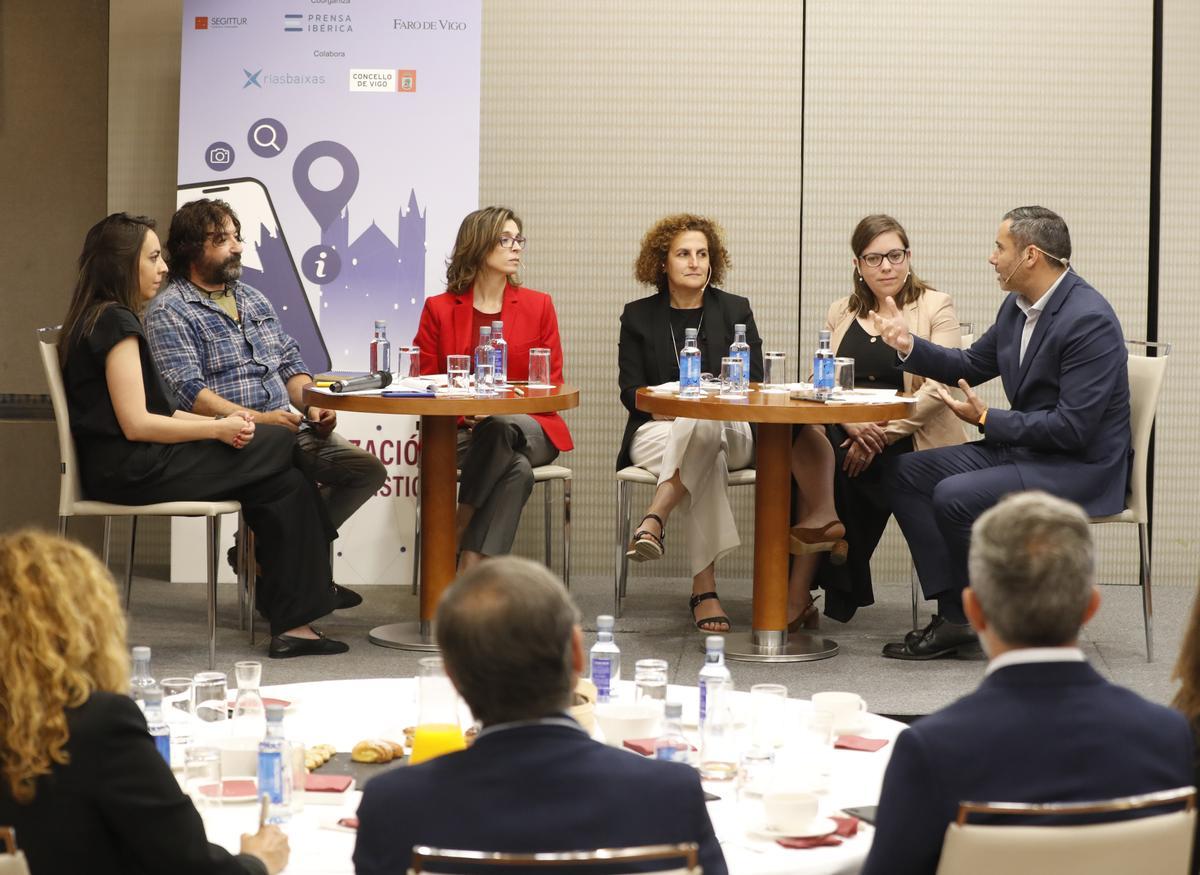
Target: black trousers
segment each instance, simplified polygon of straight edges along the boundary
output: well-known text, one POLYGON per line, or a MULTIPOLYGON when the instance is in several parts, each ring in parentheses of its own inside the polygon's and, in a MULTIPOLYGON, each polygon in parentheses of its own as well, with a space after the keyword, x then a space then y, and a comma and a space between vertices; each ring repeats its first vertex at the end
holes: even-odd
POLYGON ((315 485, 293 465, 294 435, 282 426, 257 425, 252 441, 239 451, 214 439, 173 444, 133 443, 122 439, 78 440, 85 492, 88 498, 125 504, 146 504, 170 501, 238 500, 256 539, 256 556, 264 571, 257 580, 257 608, 269 621, 274 636, 332 612, 334 605, 328 543, 337 535, 327 517, 315 485))
POLYGON ((825 615, 841 622, 849 621, 859 607, 869 606, 874 602, 870 560, 892 514, 892 500, 890 472, 897 458, 913 450, 912 437, 905 437, 890 445, 857 477, 851 478, 842 470, 847 450, 839 445, 849 436, 840 425, 826 425, 826 435, 833 445, 835 455, 834 496, 838 517, 845 525, 848 548, 847 562, 841 566, 834 566, 829 560, 829 554, 823 554, 814 580, 825 592, 825 615))

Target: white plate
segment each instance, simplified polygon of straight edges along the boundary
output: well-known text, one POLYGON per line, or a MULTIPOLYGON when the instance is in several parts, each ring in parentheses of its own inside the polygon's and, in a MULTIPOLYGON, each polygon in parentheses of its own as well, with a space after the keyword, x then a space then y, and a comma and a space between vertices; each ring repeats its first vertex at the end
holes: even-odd
POLYGON ((766 825, 753 826, 749 831, 755 834, 774 840, 784 838, 813 838, 828 835, 836 831, 837 825, 833 819, 826 817, 818 817, 810 822, 806 828, 801 831, 778 831, 766 825))
POLYGON ((232 776, 223 779, 223 785, 236 781, 241 782, 248 781, 256 789, 248 793, 233 795, 226 793, 223 794, 220 800, 221 804, 244 803, 257 801, 259 797, 257 791, 257 780, 256 776, 232 776))

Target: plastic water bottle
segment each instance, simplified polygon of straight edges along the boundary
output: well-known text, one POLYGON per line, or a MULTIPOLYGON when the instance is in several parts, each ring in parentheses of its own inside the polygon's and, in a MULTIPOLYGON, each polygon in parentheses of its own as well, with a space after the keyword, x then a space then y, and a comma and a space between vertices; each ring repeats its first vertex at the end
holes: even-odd
POLYGON ((684 346, 679 352, 679 381, 681 397, 701 397, 703 393, 700 388, 701 354, 697 344, 698 328, 686 328, 684 346))
POLYGON ((702 694, 707 700, 707 713, 702 722, 699 767, 701 777, 706 780, 728 780, 737 777, 739 758, 739 747, 732 701, 733 684, 730 679, 720 680, 712 677, 702 689, 702 694))
MULTIPOLYGON (((148 646, 134 646, 131 651, 133 664, 130 685, 130 696, 145 712, 145 697, 147 689, 159 687, 150 672, 151 650, 148 646)), ((159 698, 161 706, 161 689, 159 689, 159 698)))
POLYGON ((370 345, 370 371, 374 373, 380 371, 391 373, 391 345, 386 334, 386 320, 374 320, 374 335, 370 345))
POLYGON ((610 615, 601 615, 597 617, 598 639, 590 651, 591 680, 597 689, 597 702, 609 702, 615 693, 617 684, 620 679, 620 651, 613 639, 614 617, 610 615))
POLYGON ((831 348, 831 333, 827 328, 819 331, 819 345, 814 355, 813 372, 813 387, 815 396, 819 399, 828 399, 832 394, 835 382, 835 358, 831 348))
POLYGON ((283 732, 284 707, 279 704, 267 705, 266 734, 258 746, 258 792, 260 796, 266 794, 269 800, 267 822, 277 824, 285 822, 291 814, 292 776, 292 754, 283 732))
POLYGON ((502 387, 507 386, 508 356, 508 343, 503 337, 503 322, 495 319, 492 323, 492 341, 494 367, 493 372, 495 386, 502 387))
POLYGON ((734 340, 729 349, 729 356, 742 359, 742 374, 740 387, 743 391, 747 391, 749 387, 751 354, 749 345, 746 341, 746 324, 734 324, 734 340))
POLYGON ((677 702, 669 702, 665 704, 663 730, 654 743, 654 759, 687 763, 690 757, 690 745, 682 731, 682 705, 677 702))
POLYGON ((491 340, 492 329, 488 326, 481 326, 479 330, 479 341, 474 353, 475 381, 475 394, 479 396, 494 395, 494 353, 491 340))
POLYGON ((707 709, 710 685, 726 685, 732 688, 732 680, 730 672, 724 662, 724 651, 725 641, 723 636, 717 635, 706 636, 706 653, 705 662, 699 673, 698 685, 699 689, 699 724, 702 730, 706 720, 707 709))
POLYGON ((163 693, 161 687, 155 684, 144 689, 143 707, 148 730, 159 753, 170 767, 171 757, 170 728, 164 719, 162 708, 163 693))

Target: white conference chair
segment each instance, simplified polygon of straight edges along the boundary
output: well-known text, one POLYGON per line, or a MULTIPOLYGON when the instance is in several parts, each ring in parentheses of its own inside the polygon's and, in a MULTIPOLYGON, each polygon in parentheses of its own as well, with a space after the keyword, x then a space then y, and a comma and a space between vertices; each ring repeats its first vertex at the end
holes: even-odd
POLYGON ((1195 787, 1188 787, 1097 802, 1069 803, 960 803, 957 820, 947 828, 936 875, 1006 875, 1016 872, 1026 875, 1127 875, 1136 871, 1161 875, 1184 875, 1188 874, 1195 826, 1195 787), (1183 810, 1099 823, 1091 822, 1095 816, 1116 815, 1182 805, 1183 810), (969 824, 966 818, 981 814, 997 818, 1013 816, 1022 818, 1022 825, 969 824), (1051 817, 1061 822, 1055 825, 1027 825, 1028 820, 1051 817), (1061 819, 1089 816, 1089 822, 1079 825, 1062 825, 1061 819))
POLYGON ((15 830, 8 826, 0 826, 0 875, 30 875, 30 870, 24 853, 18 848, 15 830))
MULTIPOLYGON (((628 466, 616 472, 617 490, 616 542, 613 616, 621 617, 622 601, 626 593, 629 560, 625 554, 631 537, 631 516, 630 486, 635 483, 657 487, 658 477, 644 469, 634 466, 628 466)), ((729 487, 754 486, 756 481, 756 470, 751 468, 729 472, 729 487)))
POLYGON ((104 518, 103 560, 108 565, 110 550, 111 522, 112 516, 130 516, 131 528, 125 568, 125 604, 127 611, 130 603, 137 517, 142 516, 206 517, 207 525, 206 543, 209 647, 209 670, 215 668, 216 602, 219 534, 221 514, 238 514, 239 528, 239 588, 243 629, 245 621, 244 595, 247 585, 244 571, 249 565, 244 554, 250 541, 239 501, 181 501, 139 505, 125 505, 83 499, 62 373, 58 357, 58 327, 37 329, 42 364, 46 376, 55 417, 60 453, 60 484, 58 532, 65 536, 71 517, 99 516, 104 518))
POLYGON ((442 873, 454 871, 453 866, 457 865, 473 871, 480 867, 519 872, 549 868, 582 868, 603 867, 606 871, 633 872, 645 871, 643 864, 647 862, 677 859, 684 863, 683 867, 663 871, 655 870, 660 875, 703 875, 698 860, 698 845, 693 842, 685 843, 563 852, 515 853, 441 849, 418 845, 412 849, 412 862, 409 875, 430 871, 427 865, 434 864, 434 870, 442 873))

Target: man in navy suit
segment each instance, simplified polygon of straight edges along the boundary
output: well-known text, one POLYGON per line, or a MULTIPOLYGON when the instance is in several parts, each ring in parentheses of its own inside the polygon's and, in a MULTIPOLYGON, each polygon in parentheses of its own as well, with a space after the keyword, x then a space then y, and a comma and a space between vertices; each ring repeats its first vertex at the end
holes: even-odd
POLYGON ((499 557, 481 563, 459 577, 443 596, 436 617, 437 638, 450 679, 484 727, 469 749, 380 775, 367 785, 358 812, 360 823, 354 857, 357 875, 394 875, 408 870, 413 845, 487 851, 542 852, 696 842, 705 875, 725 875, 727 868, 710 821, 697 771, 683 764, 651 760, 595 742, 566 712, 585 657, 577 612, 560 581, 542 565, 514 557, 499 557))
POLYGON ((1183 787, 1192 784, 1192 738, 1186 717, 1107 681, 1088 665, 1076 643, 1079 630, 1097 611, 1100 596, 1093 585, 1094 561, 1088 518, 1078 506, 1040 491, 1011 495, 979 518, 970 543, 971 586, 962 593, 965 610, 991 660, 979 689, 941 711, 921 719, 899 736, 883 781, 875 837, 862 875, 935 873, 946 828, 955 819, 960 801, 1022 802, 1091 801, 1183 787))
POLYGON ((967 398, 963 402, 940 390, 943 401, 984 436, 981 441, 909 454, 897 459, 893 473, 894 513, 909 545, 925 597, 937 601, 938 610, 928 627, 882 649, 885 657, 923 661, 960 652, 978 654, 978 642, 963 612, 961 593, 967 583, 967 551, 972 523, 1007 493, 1036 488, 1078 503, 1092 516, 1119 513, 1124 507, 1131 449, 1127 353, 1121 328, 1111 305, 1070 267, 1071 245, 1068 228, 1060 216, 1040 206, 1015 208, 1004 216, 990 260, 1001 288, 1009 292, 989 329, 966 350, 948 349, 913 336, 892 302, 873 319, 885 341, 899 352, 903 369, 951 385, 957 383, 967 398), (970 388, 1000 376, 1011 409, 989 408, 970 388))

